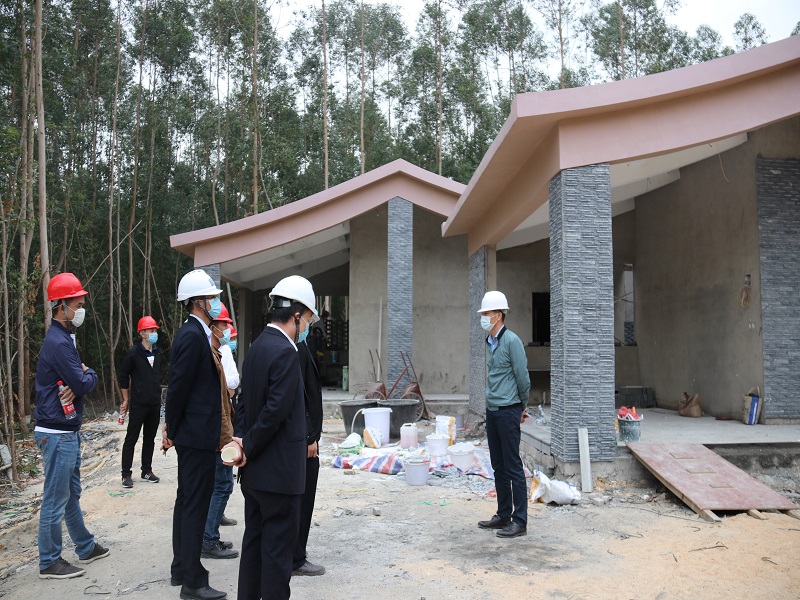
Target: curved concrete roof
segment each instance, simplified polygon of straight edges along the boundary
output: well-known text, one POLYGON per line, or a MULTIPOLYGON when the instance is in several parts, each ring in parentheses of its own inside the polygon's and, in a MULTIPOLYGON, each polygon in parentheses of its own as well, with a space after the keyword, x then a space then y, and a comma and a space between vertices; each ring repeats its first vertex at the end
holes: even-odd
POLYGON ((445 217, 451 213, 459 196, 466 190, 464 185, 416 166, 401 158, 355 178, 303 199, 248 217, 217 226, 170 236, 171 246, 193 258, 196 267, 220 263, 223 277, 235 283, 256 289, 267 281, 272 269, 285 269, 298 261, 318 261, 332 256, 318 268, 330 268, 347 261, 349 220, 377 207, 396 197, 400 197, 416 205, 445 217))
POLYGON ((510 115, 484 157, 452 214, 443 225, 444 236, 468 233, 470 254, 484 245, 496 245, 548 201, 548 185, 551 178, 564 169, 600 163, 621 163, 660 155, 731 137, 800 114, 800 35, 724 58, 645 77, 580 88, 517 95, 512 103, 510 115))

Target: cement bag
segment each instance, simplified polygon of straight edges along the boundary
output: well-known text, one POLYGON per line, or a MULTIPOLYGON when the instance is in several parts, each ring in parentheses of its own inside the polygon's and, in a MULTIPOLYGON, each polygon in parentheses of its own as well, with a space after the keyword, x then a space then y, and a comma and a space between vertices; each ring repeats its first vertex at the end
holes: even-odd
POLYGON ((550 480, 548 492, 542 496, 542 501, 546 503, 555 503, 560 505, 575 504, 579 504, 581 499, 581 493, 573 485, 560 481, 550 480))
POLYGON ((436 426, 435 433, 449 436, 449 441, 448 446, 454 444, 456 439, 456 428, 455 417, 438 415, 436 418, 436 426))
POLYGON ((678 412, 679 416, 684 416, 698 418, 702 416, 702 411, 699 394, 690 395, 684 391, 679 401, 678 412))
POLYGON ((531 485, 530 500, 531 503, 542 502, 541 498, 549 489, 550 481, 548 477, 536 469, 533 474, 531 485))
POLYGON ((358 433, 351 433, 347 438, 338 445, 338 455, 356 454, 360 454, 362 446, 362 440, 358 433))
POLYGON ((579 504, 581 499, 581 493, 573 486, 564 482, 549 479, 546 475, 537 470, 533 474, 530 498, 531 502, 553 503, 561 505, 572 504, 579 504))
POLYGON ((370 427, 365 427, 363 434, 363 439, 365 445, 371 448, 380 448, 382 444, 382 431, 376 428, 370 427))

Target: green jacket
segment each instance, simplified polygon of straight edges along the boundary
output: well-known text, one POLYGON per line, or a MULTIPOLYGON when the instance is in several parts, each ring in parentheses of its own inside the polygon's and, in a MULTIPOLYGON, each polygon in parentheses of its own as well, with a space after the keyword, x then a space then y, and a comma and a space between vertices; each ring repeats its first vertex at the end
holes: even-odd
POLYGON ((487 365, 488 369, 486 393, 486 403, 487 409, 493 411, 503 406, 521 403, 524 410, 528 403, 530 387, 530 380, 527 368, 527 360, 524 347, 519 337, 504 326, 498 334, 498 343, 496 349, 492 351, 488 336, 486 340, 487 348, 487 365))

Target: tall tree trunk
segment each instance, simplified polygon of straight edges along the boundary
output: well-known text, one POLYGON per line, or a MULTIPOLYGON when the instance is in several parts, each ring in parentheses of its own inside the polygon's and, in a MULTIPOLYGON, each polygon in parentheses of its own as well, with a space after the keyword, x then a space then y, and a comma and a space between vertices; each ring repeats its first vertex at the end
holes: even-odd
MULTIPOLYGON (((37 126, 38 158, 39 232, 43 298, 47 299, 47 289, 50 279, 49 245, 48 238, 47 215, 46 178, 46 166, 47 162, 46 153, 44 101, 42 79, 42 0, 36 0, 36 15, 35 38, 37 126)), ((45 332, 49 329, 52 314, 52 310, 49 302, 44 300, 45 332)))
POLYGON ((216 1, 217 23, 216 58, 216 106, 217 118, 216 155, 213 175, 211 195, 212 203, 216 224, 219 225, 219 219, 216 201, 217 182, 219 173, 221 137, 221 118, 220 95, 220 66, 221 44, 221 18, 219 0, 216 1))
POLYGON ((23 435, 28 434, 26 421, 27 377, 25 354, 26 350, 25 317, 27 310, 27 286, 29 255, 33 234, 29 219, 29 190, 32 166, 31 161, 32 145, 30 133, 30 119, 29 110, 31 77, 32 65, 28 65, 28 55, 26 25, 22 0, 19 3, 21 23, 20 34, 21 74, 21 128, 20 144, 21 164, 20 168, 21 176, 19 191, 19 202, 20 235, 19 250, 20 292, 17 307, 17 409, 23 435))
MULTIPOLYGON (((129 322, 133 315, 134 261, 133 242, 133 229, 135 220, 138 197, 138 181, 141 125, 140 121, 141 115, 141 106, 144 54, 146 39, 146 27, 149 4, 149 0, 145 0, 140 40, 139 70, 135 127, 134 165, 131 198, 131 207, 128 225, 128 314, 129 322)), ((128 327, 130 345, 134 344, 132 328, 128 327)))
POLYGON ((361 0, 360 10, 361 20, 361 87, 360 110, 360 142, 361 164, 361 174, 363 175, 365 171, 365 159, 366 155, 365 150, 364 120, 365 102, 365 57, 364 34, 365 25, 364 22, 364 0, 361 0))
POLYGON ((252 72, 253 130, 253 173, 252 177, 253 195, 253 206, 254 214, 259 213, 258 206, 258 136, 259 126, 257 80, 258 48, 258 0, 254 0, 254 34, 253 49, 252 72))
MULTIPOLYGON (((119 334, 115 326, 115 303, 118 303, 117 299, 120 286, 119 280, 115 281, 115 271, 114 248, 115 234, 114 211, 115 175, 117 144, 117 121, 120 63, 121 2, 118 1, 117 10, 117 27, 116 36, 117 64, 115 84, 109 165, 109 208, 108 219, 109 267, 109 346, 110 384, 112 391, 112 398, 116 398, 116 370, 114 357, 119 334)), ((118 265, 119 255, 117 249, 117 279, 119 270, 118 265)), ((117 230, 116 239, 119 235, 118 230, 119 215, 117 215, 117 230)))
POLYGON ((12 481, 18 481, 14 420, 14 409, 12 371, 10 315, 9 307, 10 303, 8 288, 8 256, 9 248, 7 228, 7 212, 3 207, 2 222, 2 261, 0 278, 2 283, 3 322, 6 326, 2 328, 3 336, 3 365, 5 373, 5 392, 3 396, 2 408, 3 428, 9 438, 5 441, 10 449, 12 468, 12 481))
POLYGON ((617 0, 618 24, 619 28, 620 40, 620 55, 621 77, 623 80, 626 78, 625 67, 624 38, 624 30, 623 13, 621 4, 621 0, 617 0))
POLYGON ((329 162, 328 139, 328 125, 327 121, 328 115, 328 82, 327 59, 327 21, 325 0, 322 0, 322 29, 323 35, 322 39, 323 61, 323 136, 324 162, 324 189, 328 189, 329 185, 329 162))
POLYGON ((443 79, 443 66, 442 33, 441 29, 442 23, 441 4, 441 0, 437 1, 436 38, 437 69, 438 71, 437 82, 437 141, 436 146, 438 174, 442 175, 442 149, 443 127, 443 79))

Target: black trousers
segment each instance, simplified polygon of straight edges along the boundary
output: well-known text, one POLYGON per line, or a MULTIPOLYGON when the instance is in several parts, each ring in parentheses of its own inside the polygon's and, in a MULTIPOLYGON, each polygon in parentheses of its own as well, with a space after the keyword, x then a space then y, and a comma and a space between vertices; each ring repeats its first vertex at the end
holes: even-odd
POLYGON ((294 548, 293 565, 293 570, 300 568, 305 562, 307 557, 307 553, 306 549, 315 502, 315 497, 317 489, 320 465, 319 458, 307 458, 306 469, 306 475, 305 490, 301 500, 300 515, 300 522, 297 541, 294 548))
POLYGON ((245 501, 245 530, 242 543, 239 572, 237 600, 287 600, 290 596, 290 582, 292 571, 292 556, 298 533, 300 513, 301 495, 290 495, 271 493, 242 486, 242 491, 245 501))
POLYGON ((497 515, 504 519, 510 519, 525 528, 527 524, 527 488, 523 465, 519 454, 520 440, 520 421, 522 408, 520 404, 506 409, 486 412, 486 431, 492 467, 494 471, 498 506, 497 515))
POLYGON ((132 475, 133 458, 135 445, 143 428, 144 432, 141 459, 141 471, 143 475, 152 470, 152 461, 155 444, 155 438, 160 421, 160 404, 146 405, 131 404, 128 414, 129 417, 127 431, 122 450, 122 477, 132 475))
POLYGON ((173 556, 171 567, 171 576, 191 588, 200 588, 208 585, 208 572, 200 562, 204 528, 208 513, 215 477, 216 456, 218 452, 180 446, 176 446, 178 457, 178 486, 173 515, 173 530, 172 534, 173 556))

